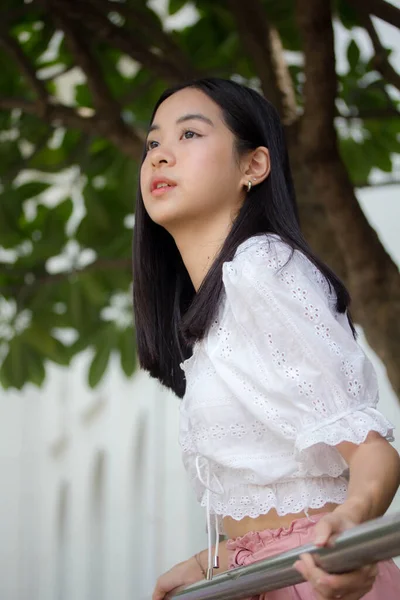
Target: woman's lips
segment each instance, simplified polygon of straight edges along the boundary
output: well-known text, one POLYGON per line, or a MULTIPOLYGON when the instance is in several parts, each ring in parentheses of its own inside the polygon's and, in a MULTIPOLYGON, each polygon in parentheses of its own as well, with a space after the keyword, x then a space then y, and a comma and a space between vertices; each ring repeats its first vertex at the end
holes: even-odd
POLYGON ((154 196, 161 196, 168 192, 169 192, 177 186, 175 185, 168 186, 170 185, 166 186, 163 186, 159 188, 156 188, 150 193, 154 196))

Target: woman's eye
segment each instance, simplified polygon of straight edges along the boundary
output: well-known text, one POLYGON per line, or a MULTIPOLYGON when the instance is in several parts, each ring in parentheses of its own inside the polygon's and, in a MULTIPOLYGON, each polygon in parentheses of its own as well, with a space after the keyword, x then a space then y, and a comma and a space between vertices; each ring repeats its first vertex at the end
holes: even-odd
MULTIPOLYGON (((182 136, 186 139, 193 139, 194 136, 201 137, 199 133, 194 132, 191 130, 187 130, 183 132, 182 136)), ((149 151, 157 147, 158 143, 157 141, 153 140, 149 140, 146 145, 146 150, 149 151)))
POLYGON ((186 130, 183 135, 185 138, 186 139, 192 139, 193 136, 197 136, 200 135, 196 133, 191 130, 186 130), (190 137, 185 137, 189 134, 191 134, 190 137))
POLYGON ((155 144, 159 143, 153 140, 149 140, 151 141, 148 141, 146 145, 146 149, 147 151, 152 149, 156 146, 151 145, 154 144, 155 144))

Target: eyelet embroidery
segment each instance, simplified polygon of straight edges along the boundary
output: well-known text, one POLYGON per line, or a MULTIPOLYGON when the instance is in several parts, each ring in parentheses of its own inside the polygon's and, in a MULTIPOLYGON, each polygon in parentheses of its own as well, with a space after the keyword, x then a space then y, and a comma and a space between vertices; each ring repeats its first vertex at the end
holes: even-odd
POLYGON ((363 442, 371 429, 388 438, 391 434, 390 423, 375 409, 378 396, 377 389, 364 387, 365 361, 362 351, 347 347, 342 338, 336 336, 335 298, 324 276, 300 253, 295 253, 291 260, 301 261, 302 271, 296 271, 287 262, 287 247, 277 239, 274 245, 260 239, 230 263, 224 263, 224 274, 240 292, 243 274, 250 279, 254 290, 254 332, 250 320, 248 330, 233 318, 229 302, 225 302, 207 337, 208 342, 197 349, 195 358, 186 365, 187 389, 182 403, 180 437, 184 462, 200 502, 205 505, 204 487, 199 481, 193 467, 195 456, 202 454, 210 461, 211 473, 217 474, 224 488, 224 495, 210 494, 211 510, 216 514, 240 519, 245 516, 256 517, 276 507, 278 514, 297 513, 308 507, 317 508, 328 502, 343 503, 347 492, 347 481, 343 475, 347 466, 335 446, 343 441, 363 442), (296 320, 280 308, 269 286, 268 279, 254 277, 256 261, 279 281, 309 328, 307 337, 298 329, 296 320), (272 314, 281 311, 280 317, 302 350, 301 358, 294 359, 293 346, 274 327, 273 317, 270 324, 261 320, 258 328, 257 313, 264 306, 271 308, 272 314), (279 377, 294 404, 292 415, 279 390, 276 398, 270 391, 279 377), (246 361, 234 359, 239 339, 246 361), (310 287, 306 286, 297 272, 309 275, 310 287), (329 374, 336 368, 336 376, 324 382, 322 372, 329 374), (285 479, 279 478, 279 469, 291 474, 285 479), (263 338, 262 351, 254 340, 263 338), (296 403, 303 408, 296 414, 296 403), (274 476, 277 482, 269 483, 274 476))

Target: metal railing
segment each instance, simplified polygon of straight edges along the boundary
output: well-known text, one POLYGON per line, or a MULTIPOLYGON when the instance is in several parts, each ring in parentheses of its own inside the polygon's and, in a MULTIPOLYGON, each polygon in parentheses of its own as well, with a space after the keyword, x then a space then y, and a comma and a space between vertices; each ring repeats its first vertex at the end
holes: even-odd
POLYGON ((302 582, 303 578, 292 566, 302 553, 307 552, 313 554, 318 564, 325 570, 331 573, 342 573, 357 569, 366 564, 380 561, 400 555, 400 513, 372 520, 348 530, 338 536, 333 547, 329 548, 318 548, 312 544, 308 544, 277 555, 245 567, 239 567, 216 576, 210 581, 202 581, 167 596, 171 600, 241 600, 260 593, 282 588, 302 582))

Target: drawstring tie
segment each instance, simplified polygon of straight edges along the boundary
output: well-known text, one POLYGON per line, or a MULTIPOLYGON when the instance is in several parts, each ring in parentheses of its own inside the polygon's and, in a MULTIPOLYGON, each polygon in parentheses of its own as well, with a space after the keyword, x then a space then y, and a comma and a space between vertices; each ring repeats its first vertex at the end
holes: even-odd
MULTIPOLYGON (((218 477, 215 473, 212 473, 212 477, 215 481, 217 485, 217 489, 212 489, 210 479, 210 469, 209 460, 204 456, 197 454, 195 462, 197 474, 200 481, 205 488, 206 498, 207 525, 208 537, 208 567, 206 573, 206 580, 211 580, 213 577, 213 569, 219 568, 219 531, 218 518, 216 514, 214 514, 215 522, 215 536, 216 534, 215 544, 214 559, 212 559, 212 544, 211 521, 210 493, 214 493, 219 495, 224 493, 224 489, 218 477), (206 479, 203 478, 201 471, 204 467, 206 470, 206 479), (199 461, 203 461, 202 465, 199 461)), ((314 523, 317 522, 310 517, 308 507, 304 511, 304 512, 308 520, 314 523)))
POLYGON ((208 541, 208 566, 206 574, 206 579, 210 581, 213 577, 213 568, 219 568, 219 528, 217 515, 215 515, 215 531, 216 535, 214 556, 214 560, 212 560, 212 545, 211 522, 210 493, 223 494, 224 490, 222 485, 219 479, 215 473, 212 474, 213 479, 217 482, 218 489, 212 489, 210 482, 210 467, 208 459, 201 455, 197 455, 195 463, 196 465, 197 476, 206 489, 206 503, 207 519, 208 541), (202 476, 201 469, 205 467, 206 469, 206 481, 202 476), (200 460, 204 461, 202 465, 200 465, 200 460))
POLYGON ((318 522, 316 521, 310 517, 309 513, 309 509, 307 508, 303 510, 305 511, 304 512, 308 520, 313 523, 314 523, 318 522))

